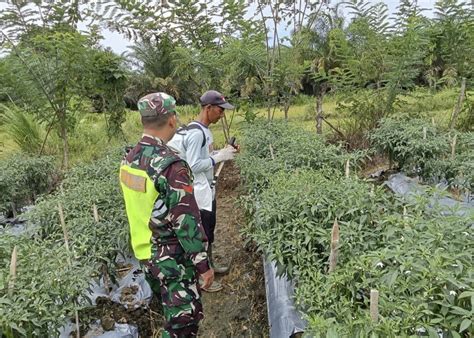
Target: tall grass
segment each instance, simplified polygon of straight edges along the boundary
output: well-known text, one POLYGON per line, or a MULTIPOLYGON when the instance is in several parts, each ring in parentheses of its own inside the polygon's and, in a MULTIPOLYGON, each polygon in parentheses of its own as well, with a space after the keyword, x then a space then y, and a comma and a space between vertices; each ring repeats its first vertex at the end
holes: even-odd
POLYGON ((40 151, 42 143, 42 135, 44 135, 44 129, 33 117, 17 107, 11 107, 0 103, 0 123, 2 132, 10 138, 19 148, 22 151, 29 154, 38 154, 40 151))

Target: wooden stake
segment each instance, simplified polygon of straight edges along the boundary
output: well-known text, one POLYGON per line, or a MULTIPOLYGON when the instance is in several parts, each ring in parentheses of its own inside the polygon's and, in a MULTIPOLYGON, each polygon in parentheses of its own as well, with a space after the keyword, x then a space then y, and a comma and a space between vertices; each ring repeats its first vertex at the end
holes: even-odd
POLYGON ((449 125, 449 129, 453 129, 456 124, 458 116, 462 109, 463 103, 465 98, 466 82, 466 78, 462 78, 461 87, 460 93, 455 107, 452 113, 449 125))
MULTIPOLYGON (((61 203, 58 203, 58 208, 60 220, 63 231, 64 238, 67 255, 67 260, 70 267, 72 267, 71 257, 67 232, 65 220, 64 213, 61 203)), ((79 317, 77 309, 75 309, 76 329, 76 338, 80 338, 80 332, 79 317)))
POLYGON ((8 285, 9 292, 11 292, 13 291, 16 278, 17 258, 17 246, 14 246, 13 250, 12 250, 10 266, 10 273, 8 285))
POLYGON ((457 140, 457 134, 455 134, 452 140, 451 147, 451 159, 454 159, 455 157, 455 152, 457 140))
POLYGON ((273 148, 271 144, 269 144, 269 147, 272 160, 276 160, 275 159, 273 148))
POLYGON ((379 291, 374 289, 372 289, 370 293, 370 312, 371 320, 375 323, 377 323, 379 318, 379 311, 378 307, 379 295, 379 291))
POLYGON ((99 218, 98 211, 96 204, 93 204, 93 214, 95 222, 99 222, 99 218))
MULTIPOLYGON (((106 294, 109 295, 109 287, 110 283, 109 280, 108 271, 106 263, 105 262, 102 266, 102 270, 104 281, 104 287, 106 291, 106 294)), ((94 220, 97 224, 99 221, 99 216, 97 206, 96 204, 93 204, 93 214, 94 220)))
POLYGON ((345 166, 345 177, 348 178, 350 174, 350 159, 347 159, 345 166))
POLYGON ((16 218, 17 217, 17 213, 16 206, 14 202, 11 202, 11 205, 13 218, 16 218))
POLYGON ((426 140, 427 136, 427 127, 423 127, 423 139, 426 140))
POLYGON ((339 226, 336 218, 335 220, 332 228, 331 235, 331 249, 329 259, 329 268, 328 273, 332 273, 335 269, 336 268, 338 252, 339 236, 339 226))
POLYGON ((434 117, 431 118, 432 126, 435 126, 435 121, 434 117))
POLYGON ((58 208, 60 220, 63 231, 63 233, 65 244, 67 255, 68 263, 71 265, 69 244, 67 231, 65 221, 64 212, 61 203, 58 203, 58 208))
POLYGON ((218 178, 220 174, 220 172, 221 172, 224 165, 225 161, 221 161, 223 162, 220 162, 217 171, 216 169, 215 177, 218 178))

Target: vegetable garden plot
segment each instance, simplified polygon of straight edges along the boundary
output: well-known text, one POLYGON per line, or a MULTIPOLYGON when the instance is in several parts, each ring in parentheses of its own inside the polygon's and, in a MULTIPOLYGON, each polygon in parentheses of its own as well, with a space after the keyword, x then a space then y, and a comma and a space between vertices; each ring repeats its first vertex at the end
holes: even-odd
POLYGON ((54 158, 49 156, 36 157, 26 154, 19 153, 1 162, 0 167, 0 214, 7 218, 11 217, 16 218, 22 207, 33 203, 38 196, 49 191, 53 188, 54 183, 57 179, 58 173, 57 169, 54 164, 54 158))
POLYGON ((443 182, 450 187, 457 190, 470 192, 474 191, 474 133, 470 132, 461 133, 456 131, 446 132, 422 119, 408 119, 403 118, 390 118, 382 119, 379 128, 371 132, 369 136, 375 148, 380 152, 388 156, 391 161, 401 170, 410 175, 418 175, 427 183, 436 183, 443 182))
MULTIPOLYGON (((93 164, 71 169, 55 193, 39 198, 34 208, 26 213, 28 227, 34 226, 28 231, 15 236, 7 232, 0 235, 0 259, 3 263, 0 273, 0 335, 8 337, 31 336, 55 336, 61 333, 67 336, 76 331, 75 311, 78 312, 81 335, 92 334, 91 328, 95 328, 94 334, 119 337, 120 330, 146 337, 159 333, 162 324, 161 305, 155 297, 146 308, 150 294, 148 286, 144 281, 135 260, 123 257, 128 251, 128 226, 124 212, 123 201, 117 179, 118 166, 121 154, 118 150, 106 155, 93 164), (12 274, 9 270, 13 251, 16 255, 16 271, 12 274), (65 231, 61 225, 58 207, 59 203, 65 217, 65 231), (65 242, 65 232, 68 238, 68 252, 65 242)), ((224 257, 234 260, 233 270, 220 281, 226 286, 222 294, 204 296, 206 319, 201 330, 206 337, 223 332, 261 335, 268 331, 265 318, 264 301, 263 268, 258 256, 246 250, 237 229, 242 214, 235 212, 234 202, 238 194, 239 174, 232 165, 225 165, 218 190, 218 196, 220 200, 219 231, 223 231, 223 240, 216 245, 216 255, 225 253, 224 257), (229 324, 223 328, 223 321, 229 324)))
MULTIPOLYGON (((472 219, 454 214, 442 217, 424 212, 430 200, 421 198, 411 201, 402 200, 369 183, 350 175, 342 175, 343 165, 335 166, 331 160, 345 154, 340 150, 330 156, 314 154, 315 160, 288 168, 287 164, 299 156, 283 149, 295 139, 304 139, 304 132, 288 130, 285 135, 267 133, 259 140, 261 126, 247 128, 248 136, 244 140, 246 152, 239 161, 250 196, 242 200, 251 220, 244 233, 256 243, 268 258, 276 262, 280 269, 296 282, 296 303, 308 322, 307 333, 317 336, 334 334, 365 337, 373 333, 381 336, 414 335, 424 331, 434 336, 439 329, 448 337, 459 337, 472 331, 472 311, 471 304, 474 300, 472 266, 473 246, 472 219), (328 274, 328 265, 331 243, 331 228, 336 218, 339 225, 340 233, 336 268, 328 274), (268 167, 279 166, 283 169, 275 174, 264 176, 258 165, 247 165, 268 161, 268 167), (370 318, 371 289, 376 289, 379 295, 377 316, 370 318), (273 146, 272 154, 260 151, 269 142, 273 146), (277 157, 285 152, 285 158, 277 157)), ((300 153, 306 154, 318 149, 320 143, 309 141, 301 146, 300 153)), ((268 131, 275 127, 271 125, 263 127, 268 131)), ((314 136, 308 135, 306 140, 312 140, 314 136)))
POLYGON ((120 152, 114 152, 103 157, 95 164, 74 169, 67 176, 58 192, 38 199, 35 207, 25 215, 29 223, 36 225, 31 233, 14 236, 3 234, 0 238, 0 259, 3 267, 0 273, 0 329, 2 334, 8 337, 15 336, 46 336, 58 330, 77 310, 89 306, 84 294, 89 285, 89 281, 107 266, 111 276, 114 277, 115 257, 120 252, 127 252, 128 248, 127 231, 122 199, 117 182, 117 169, 120 156, 120 152), (60 204, 65 216, 65 227, 61 226, 58 210, 60 204), (93 205, 98 206, 99 220, 93 218, 93 205), (10 264, 14 269, 13 273, 8 271, 10 264), (16 260, 11 259, 15 250, 16 260))

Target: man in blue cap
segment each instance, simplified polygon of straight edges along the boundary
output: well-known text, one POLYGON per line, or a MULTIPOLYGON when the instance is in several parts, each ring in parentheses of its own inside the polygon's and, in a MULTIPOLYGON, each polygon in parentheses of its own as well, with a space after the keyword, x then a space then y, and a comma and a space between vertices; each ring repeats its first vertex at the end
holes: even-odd
MULTIPOLYGON (((229 103, 222 94, 214 90, 209 90, 202 95, 200 99, 201 110, 197 120, 192 122, 185 128, 184 132, 178 132, 168 144, 172 148, 178 151, 180 156, 188 163, 194 176, 194 191, 196 199, 200 212, 203 225, 209 242, 208 249, 208 257, 211 265, 214 269, 215 273, 226 273, 229 267, 215 267, 212 257, 212 244, 214 241, 214 233, 216 222, 216 208, 215 189, 212 183, 214 176, 214 167, 221 162, 233 159, 237 150, 229 145, 218 151, 214 151, 213 146, 213 136, 208 125, 217 123, 224 115, 226 109, 234 109, 234 106, 229 103)), ((209 292, 216 292, 222 290, 222 285, 215 281, 210 287, 203 287, 203 290, 209 292)))

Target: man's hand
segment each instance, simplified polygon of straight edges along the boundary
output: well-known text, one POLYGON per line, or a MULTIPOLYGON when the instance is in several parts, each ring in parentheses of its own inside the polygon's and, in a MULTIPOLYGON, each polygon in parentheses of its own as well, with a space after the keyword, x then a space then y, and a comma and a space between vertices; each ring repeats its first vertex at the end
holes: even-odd
POLYGON ((201 275, 203 282, 201 286, 204 289, 209 288, 212 284, 214 280, 214 271, 211 267, 209 270, 202 274, 201 275))
POLYGON ((235 153, 238 151, 233 147, 227 144, 227 146, 220 150, 214 155, 211 156, 216 164, 225 161, 234 159, 235 153))

